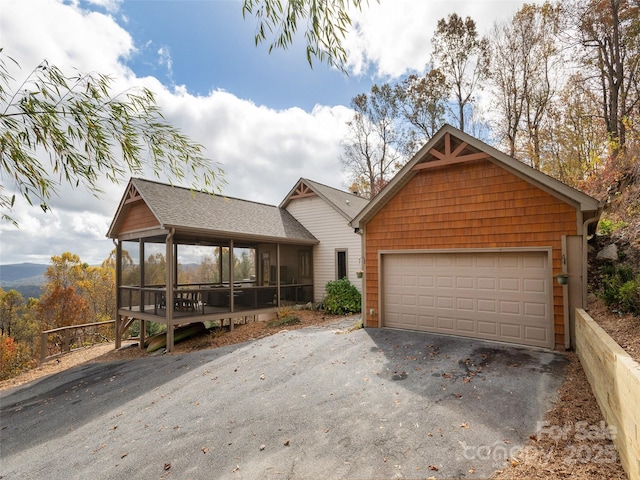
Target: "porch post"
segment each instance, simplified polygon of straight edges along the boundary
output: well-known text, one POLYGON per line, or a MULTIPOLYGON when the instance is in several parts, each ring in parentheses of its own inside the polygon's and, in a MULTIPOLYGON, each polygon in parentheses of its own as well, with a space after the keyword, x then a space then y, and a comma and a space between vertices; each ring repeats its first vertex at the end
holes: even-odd
POLYGON ((280 243, 276 243, 276 277, 277 299, 277 303, 278 309, 281 305, 281 291, 280 287, 281 283, 280 272, 280 243))
POLYGON ((116 263, 115 267, 116 281, 116 304, 115 327, 115 349, 121 348, 121 334, 120 330, 121 328, 122 318, 119 313, 120 308, 121 306, 120 289, 122 281, 122 243, 118 239, 116 242, 116 263))
POLYGON ((172 351, 174 343, 174 329, 173 320, 174 298, 174 278, 175 262, 178 260, 174 258, 173 237, 175 230, 171 229, 166 239, 166 296, 165 300, 166 322, 166 351, 168 352, 172 351))
POLYGON ((140 305, 139 304, 140 312, 144 312, 144 294, 143 290, 145 277, 145 256, 144 241, 141 237, 139 240, 139 252, 140 266, 139 273, 140 271, 139 286, 139 299, 140 305))
MULTIPOLYGON (((229 265, 229 276, 230 296, 229 300, 230 308, 231 313, 233 314, 235 306, 234 303, 234 266, 234 244, 233 239, 230 239, 229 248, 229 259, 228 257, 229 265)), ((230 326, 230 331, 234 331, 234 319, 232 315, 229 320, 230 326)))

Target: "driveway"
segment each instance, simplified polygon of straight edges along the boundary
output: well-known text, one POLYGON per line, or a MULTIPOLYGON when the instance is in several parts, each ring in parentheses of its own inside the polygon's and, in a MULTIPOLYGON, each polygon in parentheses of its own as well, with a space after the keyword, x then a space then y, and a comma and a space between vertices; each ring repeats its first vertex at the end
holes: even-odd
POLYGON ((257 341, 180 355, 169 355, 106 363, 87 364, 0 394, 0 478, 61 478, 294 479, 460 478, 485 478, 502 465, 511 452, 525 444, 550 406, 563 379, 566 363, 563 354, 469 339, 386 329, 370 329, 338 334, 353 323, 354 317, 335 324, 280 333, 257 341))

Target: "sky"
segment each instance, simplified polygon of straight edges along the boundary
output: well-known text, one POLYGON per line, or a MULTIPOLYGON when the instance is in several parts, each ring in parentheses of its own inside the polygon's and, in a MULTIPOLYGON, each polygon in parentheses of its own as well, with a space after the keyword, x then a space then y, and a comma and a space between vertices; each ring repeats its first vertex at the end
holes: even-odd
MULTIPOLYGON (((345 190, 349 183, 340 163, 341 140, 346 134, 346 123, 351 117, 350 100, 359 93, 367 93, 374 83, 394 82, 411 73, 423 73, 430 56, 430 40, 438 20, 454 12, 475 19, 480 34, 487 34, 494 22, 508 20, 525 2, 514 0, 379 0, 351 13, 353 24, 344 41, 348 53, 347 74, 315 61, 312 69, 307 62, 304 43, 300 34, 290 49, 269 52, 266 44, 255 46, 256 19, 249 17, 243 18, 241 0, 0 0, 0 53, 18 61, 20 68, 11 65, 10 74, 20 82, 44 59, 68 72, 99 72, 111 76, 118 91, 142 87, 151 88, 167 121, 205 148, 204 155, 222 166, 226 183, 220 194, 278 206, 300 177, 345 190)), ((103 192, 98 198, 82 188, 61 184, 46 213, 18 198, 11 214, 20 228, 0 220, 0 264, 23 263, 49 263, 52 256, 68 251, 79 255, 83 263, 100 264, 115 246, 105 237, 129 178, 117 183, 101 182, 103 192)), ((0 181, 10 196, 13 192, 10 178, 2 171, 0 181)))

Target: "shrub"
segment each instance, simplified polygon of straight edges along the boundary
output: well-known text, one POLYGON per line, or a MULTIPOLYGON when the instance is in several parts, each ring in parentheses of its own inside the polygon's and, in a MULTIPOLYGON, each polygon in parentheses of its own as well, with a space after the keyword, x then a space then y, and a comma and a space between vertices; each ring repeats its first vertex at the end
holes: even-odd
POLYGON ((606 219, 601 219, 599 223, 598 222, 598 227, 599 231, 602 235, 609 236, 614 232, 628 226, 627 222, 621 221, 614 222, 610 220, 606 219))
POLYGON ((268 321, 266 325, 267 327, 272 328, 293 325, 302 323, 299 317, 293 313, 293 309, 287 306, 283 306, 279 308, 275 319, 268 321))
POLYGON ((628 312, 634 315, 640 314, 640 274, 636 279, 625 282, 619 289, 619 303, 620 309, 624 312, 628 312))
POLYGON ((626 266, 620 266, 607 271, 603 278, 603 290, 602 297, 606 305, 616 307, 623 312, 628 312, 636 315, 640 314, 640 275, 634 278, 632 267, 626 266))
POLYGON ((326 296, 323 303, 326 311, 332 314, 338 314, 359 313, 361 310, 361 294, 352 283, 345 277, 339 280, 329 281, 326 285, 326 296))

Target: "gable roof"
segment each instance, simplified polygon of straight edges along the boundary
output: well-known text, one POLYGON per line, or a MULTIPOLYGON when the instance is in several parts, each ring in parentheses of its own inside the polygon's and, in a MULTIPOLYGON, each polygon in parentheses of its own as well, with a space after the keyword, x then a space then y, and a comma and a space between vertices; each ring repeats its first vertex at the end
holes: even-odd
POLYGON ((136 201, 143 201, 154 215, 162 229, 175 228, 177 232, 212 233, 225 236, 259 240, 288 240, 305 243, 317 243, 317 239, 288 212, 275 206, 207 193, 138 178, 131 178, 126 190, 107 234, 108 238, 117 238, 120 229, 130 207, 136 201))
POLYGON ((327 204, 333 208, 349 222, 369 203, 369 200, 352 193, 341 190, 304 178, 300 178, 296 184, 291 190, 280 204, 280 208, 285 208, 293 199, 315 196, 322 198, 327 204))
POLYGON ((351 221, 351 225, 356 227, 367 222, 405 185, 421 170, 481 160, 487 160, 509 171, 515 175, 560 199, 573 205, 584 214, 585 219, 599 216, 602 209, 602 203, 586 194, 567 185, 533 168, 450 125, 446 124, 414 155, 372 201, 351 221))

